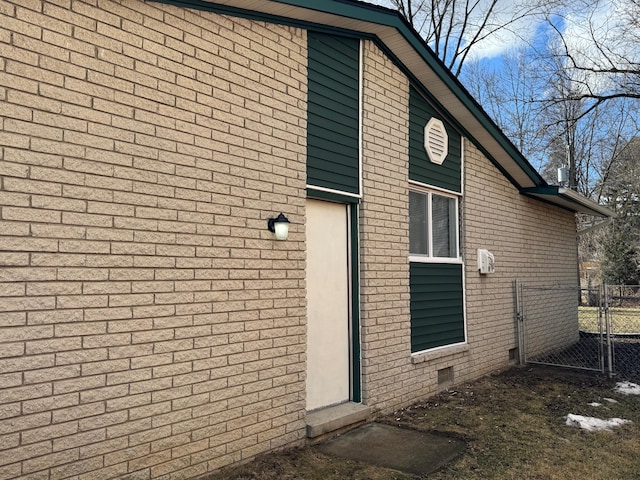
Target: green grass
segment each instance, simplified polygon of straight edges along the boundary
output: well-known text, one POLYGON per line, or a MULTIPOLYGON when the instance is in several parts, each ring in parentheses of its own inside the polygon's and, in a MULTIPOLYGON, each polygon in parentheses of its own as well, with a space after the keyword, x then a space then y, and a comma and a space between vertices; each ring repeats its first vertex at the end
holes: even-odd
MULTIPOLYGON (((413 429, 450 435, 465 440, 469 448, 460 458, 427 478, 431 480, 527 479, 536 480, 639 479, 640 472, 640 396, 624 396, 614 391, 614 381, 591 373, 543 367, 515 368, 501 374, 485 377, 476 382, 464 384, 384 417, 377 421, 413 429), (609 432, 588 432, 565 425, 565 416, 570 413, 601 418, 620 417, 634 422, 609 432), (602 403, 600 407, 589 406, 592 401, 602 403), (619 403, 608 403, 605 398, 614 398, 619 403)), ((249 463, 225 470, 209 477, 208 480, 409 480, 416 478, 396 471, 328 457, 311 446, 263 456, 249 463)), ((403 448, 400 444, 388 448, 403 448)))

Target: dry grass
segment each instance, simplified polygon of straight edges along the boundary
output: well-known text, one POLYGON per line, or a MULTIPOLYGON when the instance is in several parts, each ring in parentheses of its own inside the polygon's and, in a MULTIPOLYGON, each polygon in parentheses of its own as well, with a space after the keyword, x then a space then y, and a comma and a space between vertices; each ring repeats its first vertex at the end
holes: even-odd
POLYGON ((592 307, 580 306, 578 311, 579 319, 580 330, 585 332, 596 333, 599 331, 599 311, 598 307, 592 307))
MULTIPOLYGON (((459 459, 428 478, 437 480, 464 479, 542 479, 547 480, 640 479, 640 396, 624 395, 614 391, 614 381, 589 373, 540 367, 518 368, 463 385, 388 416, 380 418, 382 422, 425 431, 443 433, 464 439, 468 445, 467 451, 459 459), (564 417, 570 413, 605 418, 620 417, 634 422, 609 432, 589 432, 566 426, 564 417), (602 403, 600 407, 589 406, 592 401, 602 403), (608 403, 605 398, 615 399, 619 403, 608 403)), ((412 476, 395 471, 327 457, 311 446, 259 457, 253 462, 226 470, 208 478, 211 480, 413 480, 412 476)), ((403 448, 400 444, 388 448, 403 448)))
MULTIPOLYGON (((610 309, 611 320, 614 333, 636 333, 640 334, 640 308, 622 307, 612 306, 610 309)), ((580 329, 585 332, 595 333, 599 331, 599 316, 597 307, 579 306, 579 319, 580 329)))

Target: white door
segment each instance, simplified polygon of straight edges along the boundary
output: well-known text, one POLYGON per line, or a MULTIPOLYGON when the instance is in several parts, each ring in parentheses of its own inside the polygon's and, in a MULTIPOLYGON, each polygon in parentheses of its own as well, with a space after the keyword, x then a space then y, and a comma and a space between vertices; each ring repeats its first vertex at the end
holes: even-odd
POLYGON ((348 401, 350 389, 349 308, 349 293, 348 214, 347 205, 309 199, 306 204, 307 272, 307 376, 306 382, 307 410, 311 410, 348 401))

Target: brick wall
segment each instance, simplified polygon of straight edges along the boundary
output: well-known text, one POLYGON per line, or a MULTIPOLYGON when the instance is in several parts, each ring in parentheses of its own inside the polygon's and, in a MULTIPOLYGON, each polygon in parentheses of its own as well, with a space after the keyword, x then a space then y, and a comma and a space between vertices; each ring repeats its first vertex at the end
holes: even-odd
MULTIPOLYGON (((304 243, 306 88, 306 36, 302 30, 138 1, 101 1, 99 10, 89 1, 0 1, 0 276, 0 479, 24 478, 133 479, 192 477, 269 450, 304 441, 305 324, 304 243), (275 243, 265 221, 282 210, 292 222, 290 240, 275 243)), ((515 347, 512 280, 575 281, 575 229, 572 214, 524 197, 468 142, 466 148, 463 252, 466 263, 468 347, 417 359, 410 356, 408 232, 408 79, 371 41, 365 47, 363 134, 363 201, 360 207, 363 401, 378 410, 387 412, 438 391, 438 371, 453 366, 455 382, 471 379, 508 365, 508 350, 515 347), (481 278, 475 269, 477 248, 489 248, 496 256, 497 274, 481 278)))
POLYGON ((449 380, 438 384, 438 372, 452 367, 454 383, 471 380, 510 365, 509 350, 517 347, 513 283, 515 279, 550 284, 576 285, 577 254, 574 217, 572 213, 523 196, 469 141, 465 141, 465 195, 463 200, 461 249, 465 262, 466 312, 468 347, 444 350, 411 358, 410 336, 407 199, 408 173, 408 81, 370 41, 365 43, 364 102, 364 195, 361 210, 361 255, 363 402, 382 411, 389 411, 425 397, 452 384, 449 380), (495 254, 497 269, 495 274, 481 277, 477 272, 477 248, 486 248, 495 254))
MULTIPOLYGON (((520 280, 529 284, 571 286, 577 285, 577 256, 576 225, 573 213, 521 195, 508 181, 468 140, 465 149, 464 250, 466 267, 467 321, 474 377, 509 365, 509 350, 517 346, 513 281, 520 280), (496 273, 482 276, 477 271, 477 248, 486 248, 495 254, 496 273)), ((577 309, 568 312, 564 307, 564 315, 560 313, 559 318, 573 323, 576 328, 557 332, 570 340, 577 332, 577 309)), ((548 332, 561 323, 553 316, 559 311, 550 307, 546 321, 548 332)), ((566 294, 559 293, 558 301, 566 300, 566 294)))
POLYGON ((409 400, 413 386, 406 384, 410 350, 409 274, 408 253, 408 127, 409 115, 408 100, 409 84, 405 75, 371 42, 364 42, 363 118, 363 200, 360 213, 361 263, 361 324, 363 403, 386 412, 409 400))
POLYGON ((304 369, 305 325, 304 256, 306 44, 305 31, 139 1, 75 1, 0 1, 0 332, 0 479, 72 478, 183 478, 198 475, 267 450, 301 442, 304 435, 304 369), (277 243, 266 229, 267 218, 283 211, 292 222, 290 240, 277 243))

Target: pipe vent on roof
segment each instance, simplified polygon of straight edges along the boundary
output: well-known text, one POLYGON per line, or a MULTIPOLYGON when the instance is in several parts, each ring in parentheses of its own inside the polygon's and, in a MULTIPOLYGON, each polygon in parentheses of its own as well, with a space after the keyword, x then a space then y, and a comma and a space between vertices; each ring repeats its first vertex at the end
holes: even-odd
POLYGON ((439 165, 443 163, 448 153, 448 136, 442 120, 431 118, 426 125, 424 131, 424 146, 431 161, 432 162, 439 165))

